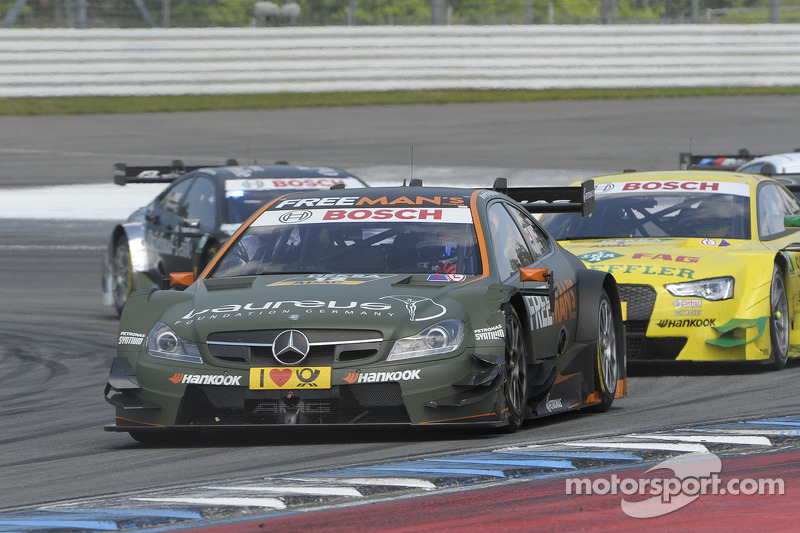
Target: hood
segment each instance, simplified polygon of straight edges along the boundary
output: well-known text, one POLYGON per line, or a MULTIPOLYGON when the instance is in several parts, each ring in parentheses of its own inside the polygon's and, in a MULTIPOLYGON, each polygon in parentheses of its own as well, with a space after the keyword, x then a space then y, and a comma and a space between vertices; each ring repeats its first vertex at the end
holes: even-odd
POLYGON ((388 340, 416 333, 444 317, 463 316, 463 306, 448 297, 461 283, 448 280, 433 281, 429 275, 389 274, 292 274, 213 279, 204 280, 185 291, 194 293, 191 299, 174 305, 162 315, 161 320, 187 338, 205 339, 212 332, 272 329, 307 329, 311 328, 377 330, 388 340))
POLYGON ((753 252, 751 241, 702 238, 685 239, 665 238, 628 239, 610 239, 559 241, 563 246, 576 255, 591 269, 612 273, 619 283, 642 283, 656 285, 723 276, 735 276, 746 267, 743 255, 753 252))

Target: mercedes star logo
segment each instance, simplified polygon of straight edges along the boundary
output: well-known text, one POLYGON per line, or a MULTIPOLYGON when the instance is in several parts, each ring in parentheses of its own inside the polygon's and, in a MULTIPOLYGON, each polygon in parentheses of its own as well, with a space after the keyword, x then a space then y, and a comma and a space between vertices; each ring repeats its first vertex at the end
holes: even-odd
POLYGON ((304 360, 309 353, 310 347, 308 338, 301 332, 297 330, 285 330, 278 335, 273 342, 272 349, 275 359, 280 363, 286 365, 293 365, 298 364, 304 360))

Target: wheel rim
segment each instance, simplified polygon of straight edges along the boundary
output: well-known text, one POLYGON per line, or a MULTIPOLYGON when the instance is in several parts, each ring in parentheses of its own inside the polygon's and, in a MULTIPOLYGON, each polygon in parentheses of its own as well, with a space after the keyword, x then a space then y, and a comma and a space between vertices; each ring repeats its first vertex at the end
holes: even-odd
POLYGON ((608 300, 603 299, 600 303, 598 321, 598 361, 601 378, 601 384, 605 391, 614 394, 619 373, 618 363, 616 335, 612 311, 608 300))
POLYGON ((786 358, 788 353, 789 339, 788 302, 784 282, 782 277, 779 272, 774 275, 771 290, 771 310, 772 342, 773 346, 776 351, 775 356, 781 360, 786 358))
POLYGON ((131 283, 131 270, 128 255, 128 250, 126 244, 120 244, 116 249, 114 259, 112 275, 113 283, 113 295, 118 307, 122 307, 130 291, 131 283))
POLYGON ((522 416, 525 402, 525 360, 524 341, 522 337, 521 329, 517 320, 511 319, 508 323, 506 334, 508 355, 506 375, 506 386, 507 408, 516 415, 522 416))

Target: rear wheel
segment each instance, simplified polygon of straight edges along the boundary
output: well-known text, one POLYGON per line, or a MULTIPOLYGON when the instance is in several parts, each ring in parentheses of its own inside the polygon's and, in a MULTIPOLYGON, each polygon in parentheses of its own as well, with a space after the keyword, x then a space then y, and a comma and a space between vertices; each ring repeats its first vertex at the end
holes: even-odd
POLYGON ((770 293, 770 315, 769 319, 771 346, 771 360, 769 367, 774 370, 780 370, 785 366, 788 359, 789 345, 789 316, 788 301, 783 271, 779 266, 775 265, 773 271, 770 293))
POLYGON ((114 250, 112 260, 111 285, 111 290, 117 312, 120 315, 129 295, 131 294, 133 285, 133 273, 130 250, 127 238, 124 235, 119 237, 114 246, 114 250))
POLYGON ((602 412, 608 410, 613 402, 620 373, 619 345, 617 339, 613 310, 607 294, 603 290, 598 307, 597 333, 598 345, 595 366, 595 379, 598 386, 601 400, 598 405, 593 406, 593 410, 602 412))
POLYGON ((515 432, 522 424, 525 418, 527 410, 527 353, 523 334, 520 322, 516 312, 512 309, 506 312, 505 345, 506 354, 505 363, 505 388, 504 392, 508 424, 506 431, 515 432))

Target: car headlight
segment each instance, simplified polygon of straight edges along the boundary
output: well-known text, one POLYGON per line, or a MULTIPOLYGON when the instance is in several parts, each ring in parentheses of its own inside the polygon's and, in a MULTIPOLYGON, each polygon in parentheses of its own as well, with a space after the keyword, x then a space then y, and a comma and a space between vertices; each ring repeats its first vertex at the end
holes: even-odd
POLYGON ((148 336, 147 347, 148 354, 152 357, 182 362, 204 364, 196 344, 190 341, 183 339, 174 332, 170 327, 163 323, 159 322, 155 324, 148 336))
POLYGON ((676 297, 698 297, 713 301, 718 301, 732 298, 734 294, 734 278, 729 276, 724 277, 714 278, 687 282, 668 284, 664 285, 665 289, 672 295, 676 297))
POLYGON ((413 358, 450 353, 458 349, 462 344, 464 337, 464 323, 458 319, 446 319, 430 326, 415 335, 397 340, 388 356, 386 361, 395 361, 413 358))

